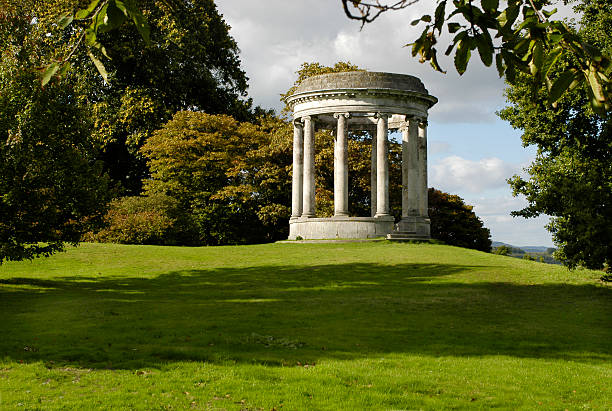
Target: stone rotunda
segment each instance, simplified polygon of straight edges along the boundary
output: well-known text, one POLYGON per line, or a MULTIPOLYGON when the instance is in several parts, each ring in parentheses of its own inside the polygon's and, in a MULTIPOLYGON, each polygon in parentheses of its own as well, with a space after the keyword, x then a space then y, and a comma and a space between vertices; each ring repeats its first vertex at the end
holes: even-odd
POLYGON ((313 76, 303 81, 288 101, 293 110, 294 127, 293 156, 292 208, 289 239, 344 239, 386 237, 390 239, 430 239, 430 221, 428 217, 427 190, 427 123, 428 109, 437 102, 437 98, 430 95, 419 78, 408 75, 377 72, 356 71, 313 76), (368 131, 372 137, 371 178, 371 217, 351 217, 348 213, 348 131, 368 131), (317 218, 315 214, 315 129, 334 130, 335 137, 334 158, 334 215, 330 218, 317 218), (402 218, 396 225, 390 212, 389 199, 389 172, 388 135, 390 130, 400 130, 402 134, 402 218))

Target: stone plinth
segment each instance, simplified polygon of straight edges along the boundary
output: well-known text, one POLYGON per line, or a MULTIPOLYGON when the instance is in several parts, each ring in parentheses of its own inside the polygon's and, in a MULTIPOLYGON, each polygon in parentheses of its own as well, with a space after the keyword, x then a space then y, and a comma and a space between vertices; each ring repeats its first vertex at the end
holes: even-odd
POLYGON ((321 218, 304 218, 292 219, 290 222, 290 230, 289 239, 294 240, 300 237, 303 239, 348 239, 384 237, 393 231, 394 224, 394 220, 392 216, 380 217, 343 217, 321 218))

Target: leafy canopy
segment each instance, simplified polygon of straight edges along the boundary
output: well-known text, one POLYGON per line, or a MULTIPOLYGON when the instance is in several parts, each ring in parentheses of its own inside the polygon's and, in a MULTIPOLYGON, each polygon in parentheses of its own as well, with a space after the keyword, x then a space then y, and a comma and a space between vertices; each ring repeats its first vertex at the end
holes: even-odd
MULTIPOLYGON (((610 79, 612 75, 612 65, 609 52, 581 37, 577 36, 565 22, 551 19, 557 9, 547 11, 543 7, 549 2, 538 0, 455 0, 451 2, 446 0, 437 0, 437 5, 431 14, 426 14, 413 21, 411 25, 425 24, 421 35, 410 44, 412 56, 419 56, 420 62, 429 62, 436 71, 444 72, 437 59, 439 38, 446 32, 454 36, 444 53, 449 56, 454 52, 454 64, 459 75, 465 72, 473 52, 477 51, 485 67, 495 65, 500 76, 505 76, 511 83, 520 72, 526 74, 535 88, 545 84, 548 103, 553 104, 567 91, 585 84, 592 109, 600 113, 610 110, 610 79), (563 59, 572 61, 559 76, 553 75, 556 65, 563 59)), ((366 0, 341 0, 345 13, 349 18, 361 21, 362 25, 372 22, 384 12, 405 9, 419 0, 370 1, 366 0)))
MULTIPOLYGON (((518 75, 507 89, 506 94, 509 105, 500 112, 500 116, 514 127, 523 131, 522 140, 524 145, 535 145, 538 149, 537 157, 527 169, 528 177, 515 176, 508 181, 517 195, 524 195, 528 201, 527 207, 512 214, 528 218, 543 214, 551 215, 552 219, 548 227, 558 248, 556 257, 570 267, 581 265, 596 269, 612 265, 612 119, 608 113, 603 113, 591 111, 589 85, 581 84, 560 98, 554 111, 547 103, 547 91, 544 87, 534 90, 527 75, 518 75)), ((612 52, 612 13, 607 0, 581 1, 576 7, 577 12, 582 13, 581 28, 576 36, 608 53, 612 52)), ((573 56, 565 56, 551 71, 552 75, 561 77, 572 64, 573 56)))
POLYGON ((0 225, 0 261, 29 259, 61 250, 65 242, 77 243, 81 236, 100 215, 107 198, 107 183, 95 161, 95 148, 89 134, 91 125, 86 102, 78 98, 81 83, 69 73, 70 86, 61 85, 53 78, 42 89, 36 80, 39 74, 34 68, 41 65, 52 50, 54 40, 45 36, 47 28, 42 23, 32 24, 33 3, 22 2, 0 10, 0 115, 0 225))

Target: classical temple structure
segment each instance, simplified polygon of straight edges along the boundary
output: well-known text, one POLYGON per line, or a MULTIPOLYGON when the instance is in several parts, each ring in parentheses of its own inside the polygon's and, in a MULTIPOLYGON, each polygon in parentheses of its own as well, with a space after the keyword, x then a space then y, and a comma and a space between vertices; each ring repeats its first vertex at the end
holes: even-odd
POLYGON ((289 239, 340 239, 386 237, 390 239, 430 239, 430 221, 428 217, 427 190, 427 123, 428 109, 437 102, 437 98, 431 96, 417 77, 400 74, 360 71, 315 75, 303 81, 288 101, 293 110, 294 128, 293 155, 292 208, 289 239), (347 135, 349 131, 368 131, 372 137, 371 180, 371 217, 351 217, 348 213, 348 146, 347 135), (335 130, 334 165, 334 215, 330 218, 317 218, 315 214, 315 129, 335 130), (390 130, 400 130, 402 134, 402 218, 396 225, 390 213, 389 200, 389 183, 388 136, 390 130))

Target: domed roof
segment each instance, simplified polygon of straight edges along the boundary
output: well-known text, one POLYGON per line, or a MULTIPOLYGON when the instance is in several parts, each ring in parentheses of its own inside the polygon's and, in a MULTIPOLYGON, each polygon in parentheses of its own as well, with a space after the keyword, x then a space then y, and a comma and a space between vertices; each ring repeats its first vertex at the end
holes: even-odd
POLYGON ((419 78, 410 75, 380 72, 356 71, 345 72, 322 74, 307 78, 299 85, 294 95, 302 93, 323 90, 346 89, 383 89, 409 91, 419 93, 428 94, 428 92, 419 78))

